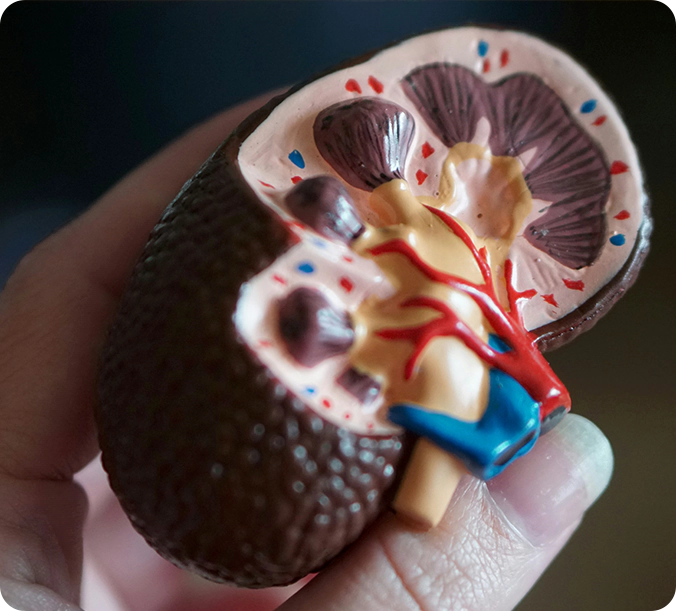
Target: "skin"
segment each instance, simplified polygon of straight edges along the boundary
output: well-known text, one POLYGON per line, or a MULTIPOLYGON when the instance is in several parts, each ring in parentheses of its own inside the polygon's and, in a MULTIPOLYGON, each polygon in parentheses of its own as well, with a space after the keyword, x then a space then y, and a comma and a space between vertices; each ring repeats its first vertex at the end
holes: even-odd
MULTIPOLYGON (((180 138, 118 183, 84 214, 34 248, 21 262, 0 296, 0 590, 7 601, 21 610, 68 611, 79 610, 83 555, 83 529, 89 501, 82 487, 72 478, 98 455, 94 417, 97 357, 129 275, 153 225, 180 188, 232 129, 269 95, 218 115, 180 138)), ((606 439, 593 425, 580 417, 568 416, 560 427, 540 441, 535 450, 488 485, 468 477, 462 480, 439 527, 425 533, 414 531, 390 514, 383 516, 359 541, 281 607, 284 611, 326 609, 502 611, 512 609, 542 573, 578 525, 585 511, 604 489, 612 470, 612 454, 606 439)), ((134 579, 115 584, 129 611, 248 609, 273 609, 295 590, 248 594, 221 587, 196 587, 192 577, 177 581, 178 570, 156 570, 160 559, 144 550, 134 557, 137 541, 131 540, 125 558, 137 558, 134 579), (164 590, 172 592, 171 599, 152 595, 140 606, 138 593, 164 590)), ((116 552, 114 539, 98 536, 95 527, 106 523, 100 520, 86 531, 93 543, 87 547, 115 583, 116 552)), ((130 532, 130 526, 118 516, 111 521, 130 532)))

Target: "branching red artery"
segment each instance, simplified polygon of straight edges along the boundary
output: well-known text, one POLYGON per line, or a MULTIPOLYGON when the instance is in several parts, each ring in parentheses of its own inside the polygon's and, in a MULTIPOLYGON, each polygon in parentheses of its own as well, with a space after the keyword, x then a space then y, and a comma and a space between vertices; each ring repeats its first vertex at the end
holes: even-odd
POLYGON ((413 248, 403 239, 390 240, 370 249, 369 253, 375 256, 387 254, 401 254, 429 279, 469 295, 479 307, 495 332, 511 349, 506 352, 497 352, 478 336, 445 302, 431 296, 420 296, 409 299, 402 303, 401 307, 426 307, 438 312, 442 315, 415 327, 381 329, 375 334, 384 339, 410 341, 415 347, 405 366, 404 377, 410 379, 425 348, 435 337, 455 336, 490 366, 500 369, 518 381, 534 399, 541 404, 541 419, 561 405, 570 408, 569 394, 536 347, 533 336, 524 328, 518 307, 518 301, 534 297, 535 291, 517 292, 512 285, 512 262, 508 259, 505 264, 505 278, 510 311, 506 312, 499 302, 495 290, 492 272, 487 259, 486 246, 478 250, 472 239, 459 222, 439 209, 425 206, 434 214, 467 246, 480 270, 484 283, 476 284, 454 275, 436 269, 423 260, 413 248))

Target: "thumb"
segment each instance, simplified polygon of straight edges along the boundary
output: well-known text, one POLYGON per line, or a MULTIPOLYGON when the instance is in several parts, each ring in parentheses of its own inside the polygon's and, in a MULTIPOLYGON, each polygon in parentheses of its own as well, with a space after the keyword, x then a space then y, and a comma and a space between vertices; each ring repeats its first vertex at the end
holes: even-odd
POLYGON ((578 525, 584 513, 601 494, 609 482, 613 466, 613 457, 609 442, 596 426, 581 416, 568 415, 557 428, 539 440, 532 452, 515 463, 487 485, 469 476, 462 481, 440 526, 424 533, 411 531, 393 516, 388 516, 338 560, 279 609, 284 611, 369 609, 375 611, 397 611, 428 609, 443 611, 506 611, 512 609, 527 592, 560 550, 578 525))

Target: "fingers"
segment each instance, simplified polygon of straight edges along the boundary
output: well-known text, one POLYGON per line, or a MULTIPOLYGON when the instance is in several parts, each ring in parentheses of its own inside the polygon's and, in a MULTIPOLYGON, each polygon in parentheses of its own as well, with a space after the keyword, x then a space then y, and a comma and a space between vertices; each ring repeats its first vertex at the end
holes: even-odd
POLYGON ((279 609, 285 611, 336 610, 409 611, 424 610, 447 611, 508 611, 516 605, 553 559, 575 529, 586 511, 606 487, 612 473, 613 457, 608 441, 594 425, 580 416, 568 415, 558 427, 540 440, 531 453, 517 461, 487 486, 469 476, 461 483, 441 524, 427 533, 413 532, 392 516, 387 517, 337 561, 279 609))
POLYGON ((81 529, 87 502, 81 490, 70 478, 98 452, 93 416, 99 350, 116 309, 120 294, 154 224, 183 184, 238 123, 265 100, 260 99, 227 112, 198 127, 129 175, 79 218, 40 244, 21 262, 0 296, 0 586, 3 596, 19 609, 42 611, 68 611, 78 599, 82 558, 81 529))
POLYGON ((92 417, 98 352, 124 286, 152 228, 163 210, 202 162, 243 118, 264 101, 260 99, 225 113, 197 128, 150 160, 122 181, 80 217, 36 247, 20 264, 0 296, 0 470, 20 478, 67 478, 94 457, 97 448, 92 417))
POLYGON ((0 591, 7 602, 17 609, 34 611, 70 611, 77 608, 66 601, 77 601, 82 567, 82 526, 86 513, 87 503, 85 494, 79 485, 68 481, 29 481, 0 477, 0 580, 0 591))

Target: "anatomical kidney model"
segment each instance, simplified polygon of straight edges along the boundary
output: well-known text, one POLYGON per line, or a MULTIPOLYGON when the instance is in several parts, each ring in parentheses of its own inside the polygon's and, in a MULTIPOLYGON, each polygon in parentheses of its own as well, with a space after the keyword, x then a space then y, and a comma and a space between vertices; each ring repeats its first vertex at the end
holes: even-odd
POLYGON ((637 155, 614 105, 590 76, 565 53, 523 33, 463 27, 422 35, 349 63, 276 98, 242 124, 184 188, 156 226, 130 282, 104 352, 98 417, 103 458, 112 486, 137 530, 164 556, 211 579, 249 587, 281 586, 321 568, 389 506, 414 528, 431 528, 441 519, 460 477, 467 472, 488 480, 526 452, 570 409, 571 397, 541 355, 592 326, 633 282, 647 250, 651 226, 637 155))

